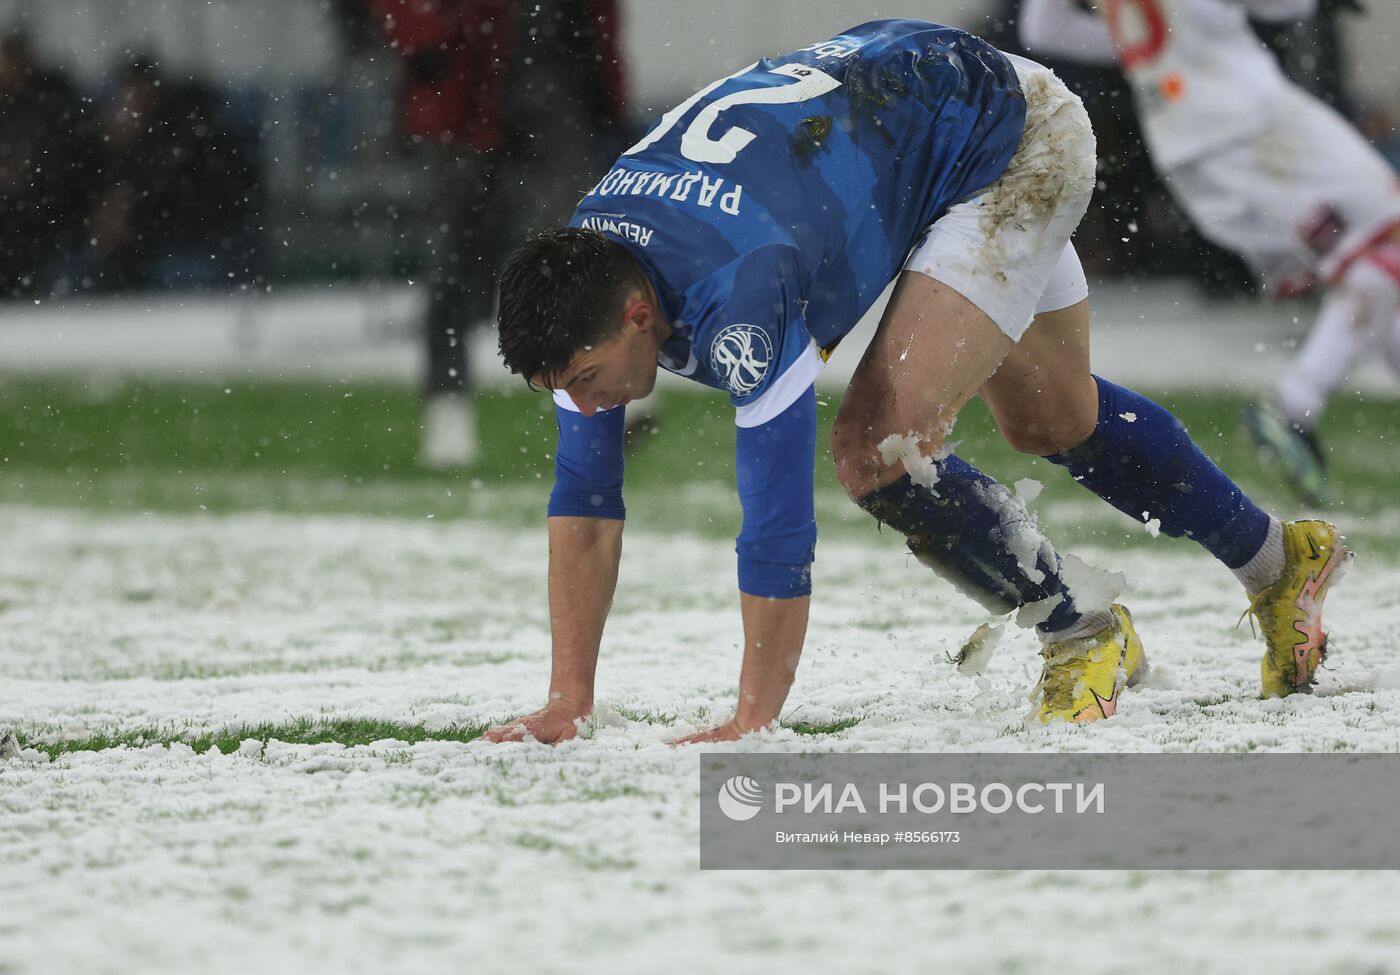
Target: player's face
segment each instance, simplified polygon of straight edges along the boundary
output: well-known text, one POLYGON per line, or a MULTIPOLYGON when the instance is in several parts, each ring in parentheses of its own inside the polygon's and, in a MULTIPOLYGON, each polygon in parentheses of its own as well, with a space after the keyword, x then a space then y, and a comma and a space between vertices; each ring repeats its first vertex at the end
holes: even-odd
POLYGON ((556 387, 567 391, 576 406, 586 416, 644 397, 651 392, 656 380, 657 366, 657 346, 647 325, 629 318, 624 324, 620 333, 592 347, 579 352, 564 371, 556 387))

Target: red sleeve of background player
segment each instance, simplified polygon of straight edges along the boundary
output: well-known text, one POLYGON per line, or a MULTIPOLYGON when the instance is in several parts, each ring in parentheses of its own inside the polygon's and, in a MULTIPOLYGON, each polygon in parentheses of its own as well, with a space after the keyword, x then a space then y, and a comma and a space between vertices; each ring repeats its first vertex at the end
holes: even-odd
POLYGON ((500 89, 514 35, 515 0, 371 0, 370 7, 384 35, 410 67, 403 80, 403 129, 408 134, 434 141, 451 140, 481 152, 500 146, 500 89))

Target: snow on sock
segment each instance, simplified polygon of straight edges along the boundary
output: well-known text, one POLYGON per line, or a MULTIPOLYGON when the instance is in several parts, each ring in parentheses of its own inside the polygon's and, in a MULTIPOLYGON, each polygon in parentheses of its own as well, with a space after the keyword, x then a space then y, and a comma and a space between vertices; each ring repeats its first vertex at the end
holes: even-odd
POLYGON ((1274 395, 1281 414, 1290 422, 1309 430, 1316 425, 1332 395, 1367 352, 1386 339, 1400 309, 1400 245, 1388 244, 1375 247, 1354 262, 1324 297, 1313 328, 1278 382, 1274 395))
POLYGON ((1266 537, 1258 552, 1242 566, 1231 570, 1252 597, 1269 587, 1281 577, 1285 563, 1285 552, 1282 533, 1282 525, 1278 519, 1271 517, 1266 537))
POLYGON ((1173 537, 1191 537, 1231 569, 1241 567, 1256 554, 1269 529, 1269 515, 1255 505, 1193 442, 1180 422, 1161 406, 1132 391, 1097 377, 1100 405, 1098 424, 1088 439, 1080 446, 1045 459, 1067 468, 1075 480, 1119 510, 1139 521, 1159 519, 1161 532, 1173 537))
POLYGON ((1019 608, 1018 623, 1048 631, 1065 630, 1082 617, 1060 572, 1062 562, 1023 503, 1003 486, 953 455, 928 459, 932 472, 920 467, 918 484, 908 474, 856 501, 880 522, 905 534, 909 550, 923 563, 994 613, 1008 613, 1019 608))

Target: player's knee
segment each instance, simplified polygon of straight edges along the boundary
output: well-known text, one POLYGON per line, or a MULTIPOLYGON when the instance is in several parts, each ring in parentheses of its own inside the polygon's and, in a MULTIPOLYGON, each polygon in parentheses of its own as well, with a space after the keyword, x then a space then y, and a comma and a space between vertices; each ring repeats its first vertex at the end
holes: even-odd
POLYGON ((829 443, 838 478, 849 496, 854 499, 860 499, 878 486, 880 464, 878 445, 873 443, 868 431, 858 423, 838 419, 831 431, 829 443))
POLYGON ((922 435, 915 433, 896 434, 887 432, 887 427, 860 423, 844 423, 839 419, 832 429, 830 444, 838 478, 849 496, 858 502, 890 480, 928 463, 928 458, 937 457, 945 439, 937 432, 922 435))
POLYGON ((1005 443, 1019 453, 1043 457, 1068 451, 1085 442, 1093 433, 1097 423, 1097 413, 1080 415, 1062 414, 1049 417, 1033 416, 1020 416, 1013 418, 998 417, 998 428, 1005 443))
POLYGON ((1098 387, 1092 378, 1086 376, 1085 381, 1039 387, 1031 397, 1012 395, 992 397, 989 401, 1002 438, 1013 449, 1021 453, 1044 457, 1070 450, 1085 442, 1094 432, 1098 423, 1100 408, 1098 387))
POLYGON ((1370 248, 1349 266, 1336 285, 1341 292, 1349 295, 1363 308, 1373 313, 1358 315, 1358 325, 1389 325, 1400 299, 1400 244, 1383 242, 1370 248))

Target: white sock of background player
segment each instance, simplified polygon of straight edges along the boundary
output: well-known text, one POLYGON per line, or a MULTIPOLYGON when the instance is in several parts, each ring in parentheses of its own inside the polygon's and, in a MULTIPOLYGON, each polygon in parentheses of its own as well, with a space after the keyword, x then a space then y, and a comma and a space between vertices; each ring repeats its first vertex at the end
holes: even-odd
POLYGON ((1328 289, 1312 329, 1275 389, 1275 400, 1285 419, 1308 430, 1317 424, 1330 398, 1365 354, 1389 341, 1400 309, 1400 245, 1386 244, 1373 247, 1355 261, 1336 284, 1328 289))
POLYGON ((1382 350, 1388 365, 1396 375, 1400 377, 1400 315, 1397 315, 1386 338, 1382 350))

